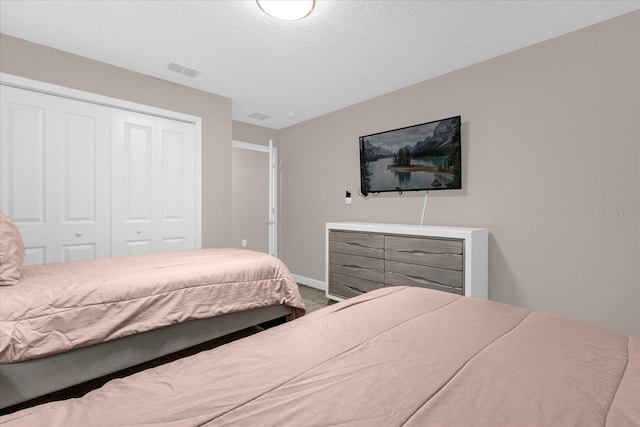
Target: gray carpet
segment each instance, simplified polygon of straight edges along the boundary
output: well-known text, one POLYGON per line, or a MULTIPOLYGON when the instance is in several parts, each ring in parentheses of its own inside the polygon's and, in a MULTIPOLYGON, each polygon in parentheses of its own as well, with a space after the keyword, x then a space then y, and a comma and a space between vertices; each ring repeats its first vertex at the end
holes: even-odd
POLYGON ((326 295, 324 290, 321 290, 304 285, 299 284, 299 289, 302 297, 305 303, 307 309, 307 313, 313 312, 330 304, 334 302, 330 300, 327 300, 326 295))
MULTIPOLYGON (((100 387, 112 379, 125 377, 139 371, 160 365, 180 358, 189 356, 205 350, 211 349, 235 340, 260 332, 263 328, 258 326, 254 326, 201 344, 124 370, 58 391, 0 410, 0 415, 14 412, 25 408, 52 401, 80 397, 92 390, 100 387)), ((305 304, 308 313, 313 312, 334 302, 326 299, 324 291, 303 285, 299 285, 300 292, 305 304)), ((268 323, 261 326, 267 327, 274 326, 281 322, 268 323)))

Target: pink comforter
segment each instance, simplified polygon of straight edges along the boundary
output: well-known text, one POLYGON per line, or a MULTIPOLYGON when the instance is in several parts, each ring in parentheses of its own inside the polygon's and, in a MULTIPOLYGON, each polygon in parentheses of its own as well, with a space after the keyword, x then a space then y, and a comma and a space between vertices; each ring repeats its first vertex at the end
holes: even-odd
POLYGON ((282 304, 293 307, 292 319, 304 313, 304 305, 295 282, 287 268, 280 260, 262 253, 236 249, 206 249, 198 250, 25 267, 19 284, 11 287, 0 287, 0 363, 9 363, 36 358, 181 322, 261 307, 282 304))
POLYGON ((238 341, 124 378, 115 380, 81 398, 46 404, 0 418, 2 426, 199 426, 203 425, 272 426, 575 426, 640 426, 640 339, 632 338, 583 322, 506 305, 419 288, 394 287, 377 290, 312 313, 294 321, 238 341))

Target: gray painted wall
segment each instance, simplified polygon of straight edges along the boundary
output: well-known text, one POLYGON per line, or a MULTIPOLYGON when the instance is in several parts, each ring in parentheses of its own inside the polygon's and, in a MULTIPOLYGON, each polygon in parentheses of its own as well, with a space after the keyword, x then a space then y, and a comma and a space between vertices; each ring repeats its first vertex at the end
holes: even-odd
POLYGON ((359 186, 358 136, 458 115, 462 116, 464 187, 462 191, 430 192, 425 224, 486 227, 490 229, 489 299, 588 320, 629 334, 640 335, 640 11, 358 104, 280 131, 278 138, 282 165, 282 194, 280 255, 293 273, 324 282, 324 223, 347 220, 419 224, 424 193, 385 194, 365 199, 355 195, 351 207, 344 204, 345 189, 355 194, 359 186))

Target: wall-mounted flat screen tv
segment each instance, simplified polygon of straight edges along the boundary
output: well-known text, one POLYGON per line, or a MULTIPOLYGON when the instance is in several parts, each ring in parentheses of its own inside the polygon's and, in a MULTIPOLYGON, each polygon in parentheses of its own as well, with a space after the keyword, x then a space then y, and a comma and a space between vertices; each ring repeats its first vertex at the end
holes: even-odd
POLYGON ((457 189, 462 189, 461 134, 461 116, 448 118, 359 137, 361 193, 364 197, 371 193, 457 189))

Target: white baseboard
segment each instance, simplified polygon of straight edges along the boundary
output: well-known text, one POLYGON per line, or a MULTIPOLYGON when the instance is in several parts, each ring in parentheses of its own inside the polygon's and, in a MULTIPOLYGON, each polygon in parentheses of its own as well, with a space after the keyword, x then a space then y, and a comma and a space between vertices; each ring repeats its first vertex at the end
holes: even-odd
POLYGON ((325 282, 314 279, 308 278, 300 275, 292 274, 292 275, 294 279, 297 283, 301 284, 321 290, 325 291, 327 290, 327 286, 325 282))

